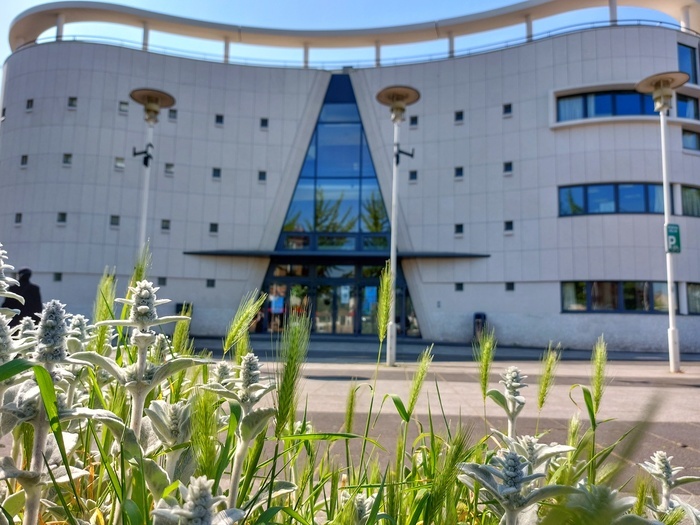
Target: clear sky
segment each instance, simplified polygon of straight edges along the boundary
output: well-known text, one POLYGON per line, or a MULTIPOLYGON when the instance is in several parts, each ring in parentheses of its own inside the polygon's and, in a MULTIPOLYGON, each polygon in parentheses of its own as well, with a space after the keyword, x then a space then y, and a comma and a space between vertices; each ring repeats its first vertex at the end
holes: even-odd
MULTIPOLYGON (((130 6, 183 17, 246 26, 289 29, 344 29, 398 25, 431 21, 458 16, 517 3, 513 0, 382 0, 117 0, 112 3, 130 6)), ((12 20, 25 9, 48 2, 40 0, 0 0, 0 60, 4 61, 10 53, 8 41, 8 29, 12 20)), ((222 54, 223 45, 152 33, 149 41, 154 48, 186 49, 191 52, 214 56, 222 54)), ((560 16, 534 23, 534 34, 584 22, 607 20, 608 8, 599 8, 560 16)), ((106 36, 138 43, 141 39, 141 30, 121 27, 118 31, 101 24, 67 24, 64 35, 106 36)), ((303 56, 301 50, 249 48, 240 44, 231 46, 231 58, 248 57, 255 60, 286 61, 298 64, 303 56)), ((524 24, 518 27, 508 28, 490 33, 456 39, 455 48, 457 52, 487 44, 513 40, 524 36, 524 24)), ((344 50, 311 50, 310 58, 313 63, 374 60, 374 49, 344 50)), ((421 56, 445 53, 447 42, 437 42, 430 45, 425 44, 382 48, 382 58, 421 56)), ((646 19, 674 21, 653 11, 620 7, 619 14, 620 19, 646 19)))

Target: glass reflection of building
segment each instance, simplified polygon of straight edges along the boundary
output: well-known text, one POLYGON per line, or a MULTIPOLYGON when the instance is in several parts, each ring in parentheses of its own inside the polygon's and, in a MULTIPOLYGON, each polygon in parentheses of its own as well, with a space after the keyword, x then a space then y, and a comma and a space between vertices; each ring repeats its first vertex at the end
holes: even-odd
MULTIPOLYGON (((376 321, 379 275, 389 255, 390 224, 363 128, 349 76, 340 74, 332 76, 283 226, 263 287, 268 296, 267 315, 258 330, 275 331, 282 330, 281 316, 292 311, 310 310, 313 320, 313 330, 318 333, 355 335, 376 333, 376 321)), ((411 336, 420 336, 418 322, 400 269, 397 281, 396 309, 399 332, 411 336)))

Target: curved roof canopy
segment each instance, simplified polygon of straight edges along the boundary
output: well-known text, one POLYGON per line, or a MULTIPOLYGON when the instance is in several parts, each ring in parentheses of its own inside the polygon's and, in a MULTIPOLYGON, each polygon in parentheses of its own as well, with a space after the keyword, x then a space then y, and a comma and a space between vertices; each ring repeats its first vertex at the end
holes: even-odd
POLYGON ((191 37, 221 41, 225 40, 255 45, 300 48, 349 48, 412 43, 461 36, 524 23, 527 18, 534 20, 584 8, 609 6, 611 2, 619 6, 630 6, 654 9, 678 20, 686 20, 691 29, 700 29, 700 0, 526 0, 509 6, 459 17, 409 25, 347 30, 288 30, 230 25, 189 19, 123 6, 98 2, 79 2, 73 1, 50 3, 28 9, 15 18, 10 27, 9 40, 12 51, 25 44, 33 42, 45 31, 57 25, 60 16, 64 23, 87 22, 102 22, 141 27, 145 25, 151 30, 191 37))

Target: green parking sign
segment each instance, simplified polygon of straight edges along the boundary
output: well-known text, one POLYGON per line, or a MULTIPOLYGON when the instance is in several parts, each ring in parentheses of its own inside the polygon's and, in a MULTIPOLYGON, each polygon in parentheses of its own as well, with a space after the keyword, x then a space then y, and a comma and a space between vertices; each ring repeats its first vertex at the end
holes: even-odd
POLYGON ((666 228, 666 253, 680 253, 681 249, 680 230, 679 225, 675 224, 668 224, 666 228))

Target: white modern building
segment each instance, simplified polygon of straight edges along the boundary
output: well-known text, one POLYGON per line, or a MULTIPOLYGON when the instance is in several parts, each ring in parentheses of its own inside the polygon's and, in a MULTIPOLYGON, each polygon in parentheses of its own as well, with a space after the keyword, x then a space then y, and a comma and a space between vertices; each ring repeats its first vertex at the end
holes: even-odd
POLYGON ((407 85, 421 92, 421 100, 408 108, 401 130, 401 150, 415 150, 415 157, 401 156, 399 183, 397 312, 400 334, 432 341, 470 341, 474 314, 485 313, 502 344, 545 347, 550 340, 571 348, 589 348, 602 332, 612 350, 665 351, 668 321, 659 121, 650 96, 635 93, 635 84, 653 73, 680 70, 689 73, 691 81, 677 90, 669 117, 669 174, 673 195, 673 221, 680 226, 682 251, 674 256, 680 346, 683 352, 700 352, 700 130, 698 68, 700 4, 697 0, 531 0, 489 12, 412 26, 350 31, 295 32, 204 23, 120 6, 89 2, 62 2, 29 9, 12 22, 10 37, 13 53, 5 63, 0 138, 0 238, 15 266, 30 266, 45 298, 60 298, 72 313, 90 313, 96 285, 105 268, 116 268, 123 289, 137 253, 143 158, 131 155, 145 145, 144 109, 128 97, 135 88, 157 89, 173 95, 176 105, 162 112, 154 131, 147 227, 154 258, 150 277, 174 303, 193 302, 193 334, 222 336, 243 294, 258 288, 271 295, 256 331, 277 331, 283 314, 306 305, 312 310, 315 332, 353 336, 374 333, 378 274, 389 254, 393 127, 386 107, 376 101, 377 92, 390 85, 407 85), (150 30, 222 41, 222 58, 217 62, 159 53, 149 47, 150 30), (143 27, 143 41, 138 48, 63 37, 64 26, 82 20, 143 27), (300 48, 300 67, 243 66, 231 57, 236 43, 300 48), (545 36, 532 34, 533 21, 582 7, 606 5, 609 20, 545 36), (517 24, 526 26, 526 38, 516 44, 467 55, 454 50, 459 36, 517 24), (370 47, 377 53, 373 64, 329 70, 310 67, 312 49, 370 47), (394 65, 382 62, 383 46, 442 39, 446 50, 444 58, 394 65), (677 19, 678 25, 618 20, 618 6, 652 7, 677 19), (36 39, 55 26, 55 37, 36 39))

